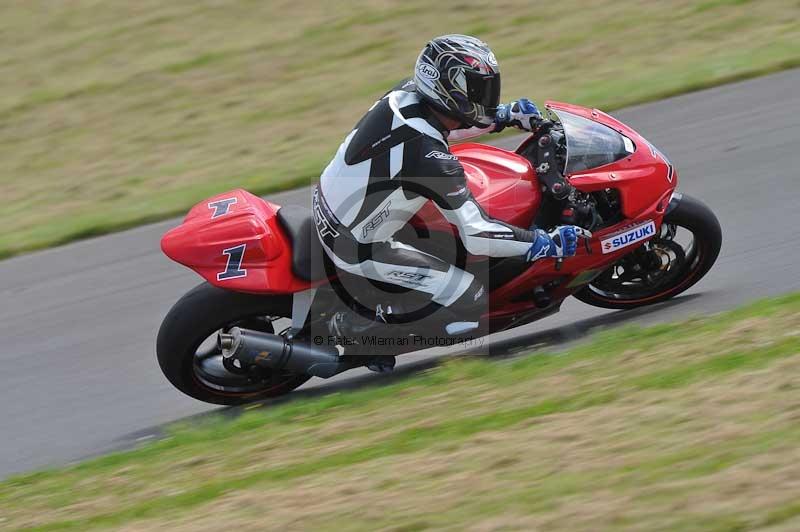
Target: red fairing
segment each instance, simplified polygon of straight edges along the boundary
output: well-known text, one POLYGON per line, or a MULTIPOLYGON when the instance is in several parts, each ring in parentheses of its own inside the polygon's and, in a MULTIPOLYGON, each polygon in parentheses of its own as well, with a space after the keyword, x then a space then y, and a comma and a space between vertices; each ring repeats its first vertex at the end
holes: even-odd
POLYGON ((194 270, 210 283, 223 288, 236 291, 256 293, 290 293, 307 289, 311 285, 293 275, 291 264, 292 251, 290 243, 275 217, 279 207, 243 190, 234 190, 208 199, 194 206, 187 215, 182 224, 166 233, 160 243, 164 253, 173 260, 194 270))
MULTIPOLYGON (((530 227, 541 202, 541 193, 536 175, 529 161, 516 153, 491 146, 474 143, 463 143, 452 147, 451 152, 457 156, 465 171, 468 186, 478 202, 490 217, 507 222, 520 227, 530 227)), ((455 231, 452 227, 442 216, 432 203, 428 202, 411 220, 412 225, 438 231, 455 231)))
MULTIPOLYGON (((626 218, 635 220, 657 209, 659 203, 669 196, 678 183, 678 174, 674 169, 670 170, 669 162, 644 138, 634 130, 602 111, 559 102, 547 101, 546 106, 557 111, 562 110, 605 125, 629 138, 635 145, 635 153, 612 164, 576 173, 568 176, 570 183, 581 191, 589 192, 611 188, 619 190, 622 206, 622 211, 626 218)), ((525 143, 516 150, 521 150, 525 143)))

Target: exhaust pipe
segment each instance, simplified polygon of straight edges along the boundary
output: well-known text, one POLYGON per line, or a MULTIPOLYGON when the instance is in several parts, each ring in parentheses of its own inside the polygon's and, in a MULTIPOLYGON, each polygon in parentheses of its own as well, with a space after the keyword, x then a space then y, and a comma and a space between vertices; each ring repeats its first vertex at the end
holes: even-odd
POLYGON ((328 378, 356 366, 356 364, 342 360, 337 349, 329 346, 316 346, 305 343, 288 341, 279 335, 235 327, 227 333, 219 333, 218 344, 224 358, 235 358, 245 365, 255 365, 275 370, 285 369, 293 373, 306 374, 323 378, 328 378))

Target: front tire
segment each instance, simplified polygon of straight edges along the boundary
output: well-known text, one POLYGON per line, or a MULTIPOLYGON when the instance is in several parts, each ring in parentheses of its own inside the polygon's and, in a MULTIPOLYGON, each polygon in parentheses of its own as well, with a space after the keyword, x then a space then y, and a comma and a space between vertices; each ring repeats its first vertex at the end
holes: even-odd
POLYGON ((721 251, 722 231, 718 220, 714 214, 703 202, 684 194, 675 208, 665 215, 662 226, 661 234, 622 258, 588 285, 573 295, 582 302, 598 307, 612 309, 627 309, 654 304, 674 297, 694 285, 711 269, 721 251), (686 246, 679 242, 676 235, 684 233, 691 235, 691 240, 686 246))
POLYGON ((272 372, 258 368, 240 369, 226 366, 220 352, 210 340, 219 331, 240 325, 273 333, 273 320, 291 317, 292 295, 260 296, 224 290, 204 282, 187 293, 169 311, 159 330, 156 348, 159 364, 166 378, 180 391, 198 400, 221 405, 235 405, 285 394, 305 383, 310 377, 286 372, 272 372))

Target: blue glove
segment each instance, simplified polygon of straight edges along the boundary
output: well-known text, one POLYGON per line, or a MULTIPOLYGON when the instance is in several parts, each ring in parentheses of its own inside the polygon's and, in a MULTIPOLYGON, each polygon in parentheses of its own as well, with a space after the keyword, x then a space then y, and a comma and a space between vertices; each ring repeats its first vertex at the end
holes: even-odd
POLYGON ((559 226, 549 234, 543 230, 539 229, 535 230, 535 239, 525 257, 527 261, 533 262, 541 258, 550 257, 567 257, 574 256, 577 251, 577 242, 578 234, 584 234, 584 229, 569 225, 567 226, 559 226))
POLYGON ((524 98, 508 104, 502 104, 497 107, 495 119, 495 132, 501 131, 508 126, 514 126, 527 131, 533 131, 535 120, 541 119, 541 115, 538 109, 534 103, 527 99, 524 98))

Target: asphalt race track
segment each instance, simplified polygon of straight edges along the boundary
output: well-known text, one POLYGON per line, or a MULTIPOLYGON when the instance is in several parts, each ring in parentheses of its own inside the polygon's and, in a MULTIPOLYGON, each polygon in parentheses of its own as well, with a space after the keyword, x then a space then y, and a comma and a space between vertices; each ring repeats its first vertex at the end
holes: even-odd
MULTIPOLYGON (((179 394, 162 376, 154 356, 154 339, 162 317, 180 295, 198 282, 196 274, 165 259, 158 247, 159 237, 177 222, 173 220, 0 262, 0 435, 0 478, 15 472, 65 463, 127 445, 147 437, 165 423, 216 409, 179 394)), ((673 320, 728 309, 752 299, 800 290, 800 69, 621 111, 613 114, 633 126, 664 151, 680 171, 680 190, 705 200, 719 216, 725 236, 722 253, 713 271, 686 295, 643 312, 620 313, 592 308, 576 301, 568 301, 559 314, 499 338, 498 351, 577 338, 596 327, 620 323, 647 323, 673 320)), ((352 371, 329 381, 311 380, 298 395, 313 395, 378 381, 384 377, 352 371)), ((396 372, 402 375, 430 363, 433 353, 408 356, 396 372)), ((276 203, 307 203, 307 191, 295 191, 271 197, 276 203)))

